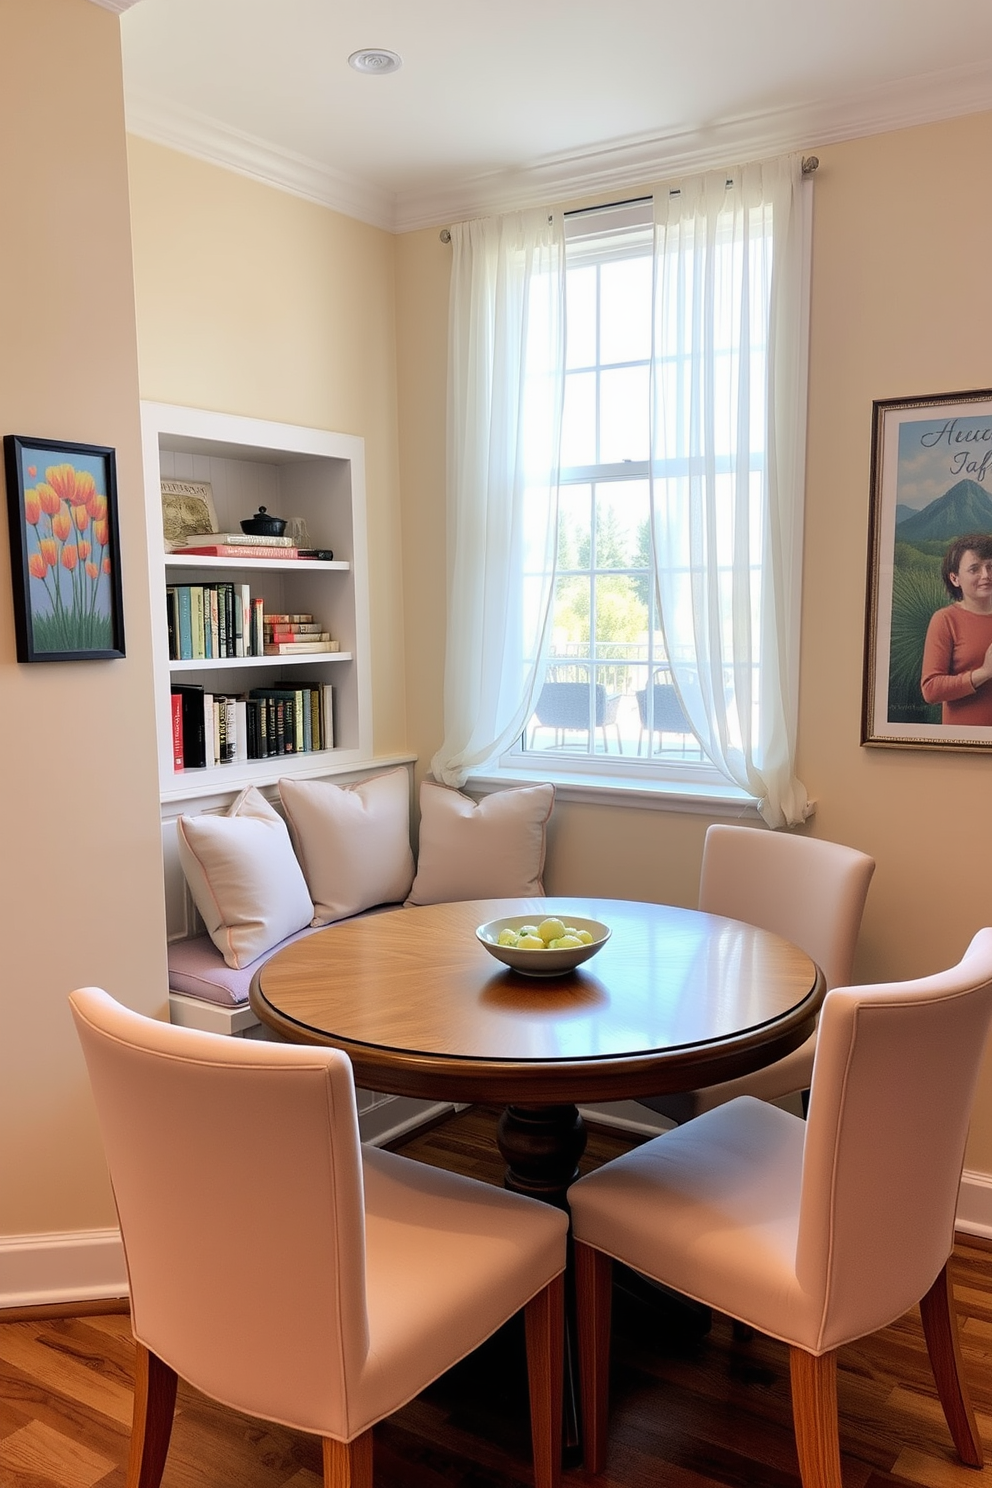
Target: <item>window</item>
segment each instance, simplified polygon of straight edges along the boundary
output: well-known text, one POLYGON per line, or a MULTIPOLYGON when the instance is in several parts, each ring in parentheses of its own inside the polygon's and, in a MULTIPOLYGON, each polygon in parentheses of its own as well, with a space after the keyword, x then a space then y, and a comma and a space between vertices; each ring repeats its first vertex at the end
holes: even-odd
MULTIPOLYGON (((605 769, 620 774, 669 773, 716 777, 683 708, 669 665, 658 609, 651 539, 651 383, 653 284, 652 203, 647 201, 591 214, 578 214, 566 222, 566 332, 565 383, 560 456, 557 563, 551 636, 542 686, 529 725, 513 753, 517 764, 530 755, 571 770, 605 769)), ((663 362, 669 378, 678 360, 676 355, 663 362)))
POLYGON ((737 787, 756 799, 768 825, 796 824, 806 815, 806 792, 794 775, 805 411, 808 204, 798 156, 688 178, 649 201, 570 216, 534 211, 454 225, 448 410, 449 604, 445 675, 445 737, 431 764, 435 777, 455 786, 495 761, 528 771, 569 770, 611 781, 623 776, 737 787))

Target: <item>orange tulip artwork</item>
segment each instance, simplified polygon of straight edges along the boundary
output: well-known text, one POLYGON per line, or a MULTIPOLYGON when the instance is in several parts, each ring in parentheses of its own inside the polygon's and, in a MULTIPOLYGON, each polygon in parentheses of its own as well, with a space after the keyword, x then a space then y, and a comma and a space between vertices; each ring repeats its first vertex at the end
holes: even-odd
POLYGON ((119 556, 116 517, 116 479, 113 449, 7 436, 4 440, 15 587, 22 591, 15 611, 19 660, 107 659, 124 655, 119 556))

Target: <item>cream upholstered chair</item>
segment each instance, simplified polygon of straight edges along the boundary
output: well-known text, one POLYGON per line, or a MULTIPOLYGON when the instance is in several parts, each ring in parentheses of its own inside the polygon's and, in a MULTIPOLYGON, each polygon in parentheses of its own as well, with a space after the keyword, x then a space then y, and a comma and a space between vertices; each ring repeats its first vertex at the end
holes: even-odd
POLYGON ((371 1488, 372 1425, 404 1404, 524 1307, 536 1484, 551 1488, 561 1480, 562 1305, 567 1219, 550 1206, 360 1144, 351 1065, 339 1050, 227 1038, 160 1023, 127 1010, 99 989, 85 988, 70 997, 88 1066, 118 1210, 128 1269, 137 1370, 128 1488, 158 1488, 167 1455, 178 1374, 214 1400, 322 1437, 326 1488, 371 1488))
POLYGON ((832 990, 823 1005, 807 1122, 761 1100, 742 1097, 654 1139, 579 1181, 570 1189, 579 1294, 579 1346, 588 1468, 601 1470, 605 1451, 610 1257, 789 1345, 796 1437, 804 1488, 841 1488, 836 1389, 836 1349, 887 1325, 920 1300, 926 1339, 942 1405, 959 1455, 970 1466, 983 1464, 981 1444, 961 1373, 948 1265, 970 1110, 992 1013, 992 928, 978 932, 958 967, 914 981, 832 990))
MULTIPOLYGON (((866 896, 875 866, 873 859, 855 849, 828 841, 755 828, 711 824, 705 836, 697 908, 708 913, 735 919, 782 936, 805 951, 823 971, 828 989, 849 983, 866 896)), ((774 1100, 808 1090, 816 1043, 816 1032, 803 1045, 775 1063, 745 1076, 704 1089, 640 1099, 642 1104, 679 1123, 740 1095, 749 1094, 765 1100, 774 1100)))

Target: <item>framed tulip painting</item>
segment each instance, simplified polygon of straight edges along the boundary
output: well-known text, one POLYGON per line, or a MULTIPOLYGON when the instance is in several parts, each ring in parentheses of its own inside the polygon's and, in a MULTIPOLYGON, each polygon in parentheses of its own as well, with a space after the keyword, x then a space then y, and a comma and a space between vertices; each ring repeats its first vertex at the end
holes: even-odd
POLYGON ((113 448, 10 435, 4 441, 17 661, 28 662, 114 659, 125 656, 115 455, 113 448))
POLYGON ((992 389, 925 397, 876 401, 873 406, 872 462, 862 743, 901 748, 992 749, 992 389))

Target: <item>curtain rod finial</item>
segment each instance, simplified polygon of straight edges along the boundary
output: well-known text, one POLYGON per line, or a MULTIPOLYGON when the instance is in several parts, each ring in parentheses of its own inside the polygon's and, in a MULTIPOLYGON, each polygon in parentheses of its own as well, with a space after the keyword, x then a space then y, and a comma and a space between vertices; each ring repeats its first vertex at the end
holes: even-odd
POLYGON ((449 229, 445 228, 440 230, 439 236, 440 240, 443 244, 449 244, 451 241, 451 234, 449 229))
POLYGON ((818 169, 819 163, 818 157, 814 156, 810 156, 802 158, 802 172, 803 176, 812 175, 818 169))

